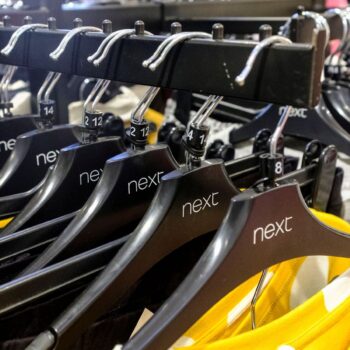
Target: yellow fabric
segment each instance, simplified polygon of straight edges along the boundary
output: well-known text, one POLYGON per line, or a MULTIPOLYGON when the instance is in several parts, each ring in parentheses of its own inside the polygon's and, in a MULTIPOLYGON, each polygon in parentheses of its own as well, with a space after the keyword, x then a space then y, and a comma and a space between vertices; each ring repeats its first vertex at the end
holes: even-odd
MULTIPOLYGON (((228 294, 211 309, 179 339, 173 348, 186 350, 243 349, 250 349, 255 347, 261 349, 274 349, 279 346, 286 343, 299 349, 304 348, 299 344, 311 341, 309 349, 323 349, 318 341, 311 340, 315 337, 311 331, 322 335, 322 339, 332 339, 334 332, 343 334, 337 338, 338 347, 334 347, 332 343, 328 343, 332 350, 347 348, 342 344, 350 345, 350 322, 337 322, 339 316, 332 316, 322 305, 323 292, 317 293, 335 278, 350 268, 350 259, 334 257, 302 257, 278 264, 268 269, 268 273, 264 287, 256 305, 256 318, 257 330, 251 331, 250 301, 260 278, 260 274, 253 277, 228 294), (330 318, 336 323, 330 328, 330 318), (329 333, 323 324, 328 324, 329 333), (307 335, 302 339, 302 333, 307 335)), ((350 233, 350 224, 332 215, 313 211, 317 218, 327 225, 343 232, 350 233)), ((350 311, 349 300, 340 309, 346 308, 350 311)), ((349 271, 348 287, 350 291, 350 273, 349 271)), ((332 284, 337 282, 337 279, 326 288, 330 289, 332 284)))
POLYGON ((348 271, 303 304, 283 317, 269 324, 238 336, 219 340, 205 345, 191 346, 191 350, 198 349, 213 350, 232 349, 249 350, 253 348, 260 349, 292 350, 297 349, 309 350, 330 349, 334 350, 339 349, 345 349, 349 346, 350 342, 350 268, 348 271), (329 304, 333 304, 331 300, 326 301, 327 298, 332 298, 335 306, 334 310, 329 311, 329 304))
POLYGON ((14 218, 8 218, 6 219, 0 220, 0 229, 2 229, 6 227, 13 219, 14 218))
POLYGON ((160 128, 164 121, 164 115, 154 110, 149 108, 145 114, 144 117, 148 122, 152 123, 156 126, 156 130, 151 132, 150 133, 148 137, 148 143, 151 144, 156 144, 157 142, 157 137, 159 128, 160 128))

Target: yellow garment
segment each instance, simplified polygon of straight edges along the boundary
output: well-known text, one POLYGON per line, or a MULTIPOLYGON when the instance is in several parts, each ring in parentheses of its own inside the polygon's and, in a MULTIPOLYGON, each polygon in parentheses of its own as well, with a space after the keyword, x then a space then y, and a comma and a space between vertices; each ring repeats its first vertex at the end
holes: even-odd
MULTIPOLYGON (((319 291, 335 278, 350 268, 350 259, 345 258, 316 256, 299 258, 278 264, 268 269, 267 277, 256 305, 256 322, 258 329, 251 331, 250 303, 261 274, 259 274, 251 278, 232 291, 213 307, 174 344, 174 348, 179 348, 195 350, 230 349, 250 349, 255 347, 261 349, 272 349, 291 340, 298 339, 301 334, 324 316, 329 315, 320 302, 322 297, 321 292, 315 295, 319 291), (273 334, 260 331, 273 326, 273 334), (298 314, 293 321, 289 321, 296 311, 298 314), (255 339, 255 334, 262 335, 255 339), (290 324, 287 322, 293 322, 299 325, 290 324)), ((341 219, 329 214, 313 211, 316 216, 325 224, 343 232, 350 233, 350 225, 341 219)), ((345 338, 339 337, 340 342, 348 341, 350 345, 350 322, 340 323, 334 327, 342 333, 341 327, 348 327, 345 338)), ((332 347, 332 349, 342 349, 346 347, 332 347)), ((324 327, 322 333, 326 337, 326 331, 324 327)), ((322 349, 322 347, 315 347, 312 349, 322 349)), ((296 348, 301 349, 298 343, 296 348)), ((348 290, 350 289, 350 280, 348 290)))
POLYGON ((238 336, 219 340, 213 342, 205 345, 191 346, 190 350, 217 350, 230 349, 249 350, 253 348, 258 349, 295 350, 293 349, 313 350, 330 349, 334 350, 339 349, 345 349, 349 346, 350 338, 350 268, 347 271, 306 302, 283 317, 271 323, 253 331, 247 332, 238 336))
POLYGON ((2 229, 6 227, 13 219, 13 216, 12 218, 8 218, 6 219, 0 220, 0 229, 2 229))
POLYGON ((164 115, 154 110, 149 108, 145 114, 144 117, 149 123, 152 123, 156 126, 156 130, 151 131, 149 134, 148 139, 148 143, 151 144, 156 144, 157 142, 157 137, 159 128, 160 128, 164 121, 164 115))

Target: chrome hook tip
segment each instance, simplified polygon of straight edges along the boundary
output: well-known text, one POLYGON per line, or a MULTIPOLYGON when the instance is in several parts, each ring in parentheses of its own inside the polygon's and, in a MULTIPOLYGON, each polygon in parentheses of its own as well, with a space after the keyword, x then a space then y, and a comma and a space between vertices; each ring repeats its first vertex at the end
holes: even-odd
POLYGON ((157 65, 154 63, 153 63, 148 66, 148 67, 151 71, 155 71, 157 69, 157 65))
POLYGON ((97 59, 93 61, 93 65, 97 67, 99 66, 101 62, 99 62, 101 61, 97 59))
POLYGON ((52 54, 49 55, 52 60, 57 61, 58 59, 58 57, 54 54, 50 53, 52 54))
POLYGON ((238 75, 235 79, 236 84, 242 87, 243 86, 245 85, 245 77, 241 76, 243 75, 238 75))
POLYGON ((9 55, 9 50, 4 49, 0 51, 2 55, 7 56, 9 55))
POLYGON ((142 62, 142 66, 145 68, 148 68, 150 64, 150 61, 149 60, 145 60, 142 62))

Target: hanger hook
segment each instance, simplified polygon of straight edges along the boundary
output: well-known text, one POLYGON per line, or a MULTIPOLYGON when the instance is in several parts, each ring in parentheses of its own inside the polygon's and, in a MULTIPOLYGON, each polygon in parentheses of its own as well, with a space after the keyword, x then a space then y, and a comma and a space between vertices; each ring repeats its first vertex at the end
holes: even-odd
POLYGON ((106 53, 106 47, 109 42, 116 37, 117 37, 116 41, 125 36, 126 36, 130 35, 134 33, 134 29, 123 29, 115 32, 110 33, 101 43, 96 52, 91 55, 87 58, 88 62, 92 63, 97 66, 106 56, 109 50, 109 48, 106 53), (96 58, 101 55, 102 56, 98 59, 96 58))
POLYGON ((11 73, 13 66, 6 65, 4 73, 1 79, 0 85, 1 97, 1 102, 6 102, 5 89, 4 89, 6 82, 11 74, 11 73))
POLYGON ((88 96, 85 101, 83 107, 85 112, 87 109, 88 105, 94 97, 96 94, 96 93, 101 86, 103 82, 103 79, 98 79, 88 96))
POLYGON ((58 81, 61 76, 61 73, 53 72, 49 72, 46 77, 37 94, 37 98, 38 112, 40 109, 40 102, 43 101, 43 94, 44 96, 44 101, 48 101, 51 93, 58 81))
POLYGON ((62 74, 63 73, 58 73, 57 71, 54 75, 52 80, 45 93, 44 98, 45 101, 48 101, 50 97, 50 95, 52 91, 56 85, 62 74))
POLYGON ((325 30, 326 32, 326 44, 327 46, 330 40, 330 28, 326 19, 321 15, 315 12, 309 11, 304 11, 303 10, 302 15, 308 18, 312 18, 315 21, 316 29, 321 30, 325 30))
POLYGON ((285 37, 277 35, 275 35, 267 38, 258 43, 252 51, 248 59, 244 68, 239 75, 235 78, 235 82, 240 86, 244 86, 247 78, 249 75, 252 69, 259 54, 262 50, 264 48, 276 43, 285 44, 292 44, 291 40, 285 37))
POLYGON ((155 71, 158 67, 165 59, 168 54, 173 47, 182 42, 189 39, 211 39, 212 35, 208 33, 202 32, 183 32, 181 33, 173 34, 162 42, 152 56, 144 61, 143 62, 143 67, 151 69, 149 70, 155 71))
MULTIPOLYGON (((172 35, 163 41, 151 57, 151 58, 143 62, 144 67, 146 61, 152 61, 155 59, 160 61, 153 66, 149 68, 154 71, 158 66, 166 57, 171 48, 180 42, 186 40, 186 39, 202 37, 209 38, 213 37, 210 34, 201 32, 194 32, 190 33, 177 33, 172 35)), ((137 123, 141 123, 144 115, 147 109, 156 96, 160 89, 161 88, 156 87, 152 87, 148 89, 148 90, 132 113, 132 119, 137 123)))
POLYGON ((5 80, 2 88, 3 90, 4 98, 4 102, 8 103, 9 101, 8 88, 11 81, 18 67, 14 66, 10 66, 8 75, 7 76, 5 80))
POLYGON ((84 118, 87 112, 89 103, 91 103, 91 102, 94 97, 90 111, 91 113, 95 112, 96 108, 96 106, 107 89, 111 82, 110 80, 99 79, 94 86, 84 103, 83 110, 84 108, 83 119, 82 123, 84 126, 84 118))
POLYGON ((28 31, 33 30, 40 28, 48 28, 48 24, 41 24, 37 23, 39 24, 27 24, 22 26, 15 31, 12 35, 7 45, 1 50, 1 54, 8 56, 12 51, 17 43, 19 39, 24 33, 28 31))
POLYGON ((150 87, 140 101, 136 107, 133 111, 131 117, 133 121, 137 123, 141 123, 143 119, 143 117, 150 105, 158 93, 160 89, 159 87, 150 87))
POLYGON ((206 101, 201 107, 196 114, 192 120, 191 123, 196 125, 197 127, 201 127, 205 121, 212 113, 223 98, 223 96, 211 95, 210 95, 206 101))
POLYGON ((4 102, 5 98, 3 88, 5 82, 9 74, 11 66, 7 65, 6 67, 5 65, 4 73, 1 79, 0 84, 0 90, 1 102, 4 102))
POLYGON ((81 33, 92 32, 102 32, 102 29, 98 28, 99 27, 87 26, 81 26, 83 27, 78 27, 71 30, 66 34, 58 46, 54 51, 50 53, 50 57, 54 60, 57 61, 61 55, 62 55, 66 48, 69 42, 77 35, 81 33))
POLYGON ((270 153, 271 155, 275 155, 277 153, 277 149, 278 141, 282 135, 282 133, 290 115, 292 108, 291 106, 285 106, 282 116, 281 116, 277 125, 271 137, 270 148, 270 153))
POLYGON ((104 80, 102 85, 95 97, 95 98, 92 104, 91 110, 93 111, 97 110, 96 109, 97 102, 98 104, 100 100, 107 89, 111 82, 110 80, 104 80))
MULTIPOLYGON (((346 42, 349 34, 349 25, 346 11, 341 10, 337 8, 333 8, 335 9, 329 9, 325 12, 328 14, 334 14, 338 15, 341 19, 342 22, 343 32, 340 46, 342 46, 347 43, 346 42)), ((328 22, 326 20, 327 24, 328 26, 328 22)))
MULTIPOLYGON (((88 61, 93 63, 97 67, 107 56, 108 55, 111 48, 116 42, 125 37, 132 36, 130 35, 135 35, 136 33, 135 29, 124 29, 116 31, 110 34, 104 39, 95 53, 88 57, 88 61)), ((144 34, 149 35, 154 35, 150 32, 144 30, 144 34)))
MULTIPOLYGON (((242 72, 235 78, 236 83, 241 86, 244 86, 247 78, 249 75, 256 61, 257 57, 263 48, 270 46, 276 43, 280 43, 289 45, 293 44, 291 40, 282 36, 277 35, 266 38, 260 42, 256 46, 251 53, 242 72)), ((270 154, 276 154, 277 144, 286 123, 289 117, 291 110, 291 106, 286 106, 283 113, 273 134, 271 139, 270 148, 270 154)))

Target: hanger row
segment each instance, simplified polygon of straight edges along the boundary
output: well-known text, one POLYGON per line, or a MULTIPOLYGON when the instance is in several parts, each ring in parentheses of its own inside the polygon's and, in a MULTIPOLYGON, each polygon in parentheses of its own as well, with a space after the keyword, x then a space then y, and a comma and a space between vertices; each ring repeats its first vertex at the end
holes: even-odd
MULTIPOLYGON (((281 44, 264 48, 246 85, 238 89, 233 77, 238 74, 240 68, 256 45, 255 41, 225 40, 223 26, 218 32, 217 23, 213 25, 211 33, 199 32, 174 33, 180 37, 189 34, 188 40, 183 41, 176 49, 170 49, 168 61, 160 65, 160 69, 152 73, 142 65, 143 61, 152 55, 161 44, 167 42, 167 35, 150 35, 142 21, 136 21, 134 28, 119 30, 111 33, 111 21, 103 21, 101 28, 84 26, 81 20, 76 19, 72 30, 57 29, 55 18, 49 18, 46 24, 34 24, 27 17, 23 27, 12 27, 8 18, 0 29, 0 63, 75 75, 182 90, 275 103, 283 105, 288 104, 301 107, 314 107, 317 103, 317 75, 313 68, 322 64, 323 58, 316 46, 323 44, 318 42, 315 47, 308 44, 294 45, 292 50, 281 44), (87 64, 87 60, 110 35, 114 40, 108 41, 107 47, 109 51, 107 60, 92 59, 94 64, 87 64), (297 74, 301 85, 305 87, 302 91, 297 91, 283 81, 292 81, 297 74), (274 68, 277 64, 280 68, 277 78, 274 68), (222 77, 226 84, 216 77, 222 77), (265 57, 263 65, 261 56, 265 57), (192 69, 194 63, 197 70, 192 69), (193 38, 192 33, 198 33, 193 38)), ((172 25, 171 30, 180 31, 181 27, 172 25)))

